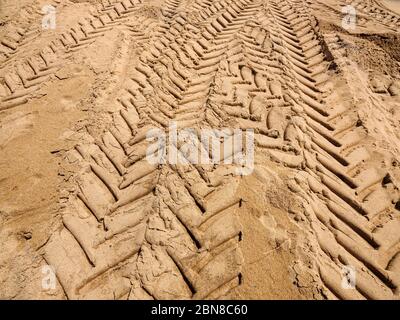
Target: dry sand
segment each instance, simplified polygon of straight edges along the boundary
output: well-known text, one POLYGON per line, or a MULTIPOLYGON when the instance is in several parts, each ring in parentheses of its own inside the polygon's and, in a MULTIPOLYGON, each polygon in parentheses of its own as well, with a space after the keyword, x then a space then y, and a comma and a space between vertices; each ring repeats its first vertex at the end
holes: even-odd
POLYGON ((400 295, 400 49, 400 1, 278 0, 131 0, 118 1, 0 0, 0 299, 399 299, 400 295), (145 156, 150 143, 144 138, 151 127, 167 130, 174 120, 181 129, 254 129, 254 169, 250 175, 238 175, 234 164, 151 164, 145 156), (55 7, 55 29, 42 29, 44 5, 55 7), (348 5, 356 9, 355 28, 346 28, 342 8, 348 5))

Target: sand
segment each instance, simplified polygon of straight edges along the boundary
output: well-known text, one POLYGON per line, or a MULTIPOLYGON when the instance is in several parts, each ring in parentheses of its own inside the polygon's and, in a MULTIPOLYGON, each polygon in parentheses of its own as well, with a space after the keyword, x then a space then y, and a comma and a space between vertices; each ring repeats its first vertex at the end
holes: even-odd
POLYGON ((166 0, 80 1, 0 0, 0 299, 399 299, 400 290, 400 34, 400 1, 391 0, 380 1, 298 0, 166 0), (179 132, 190 129, 192 139, 212 157, 201 133, 211 133, 221 146, 235 143, 223 151, 227 163, 169 161, 175 149, 182 159, 190 159, 183 140, 169 146, 165 162, 150 162, 148 157, 153 141, 145 137, 154 128, 170 137, 175 123, 179 132), (233 132, 254 133, 254 158, 244 167, 228 160, 250 151, 248 135, 235 140, 233 132), (354 25, 349 26, 343 8, 350 5, 356 10, 354 25), (230 129, 224 139, 217 136, 230 129))

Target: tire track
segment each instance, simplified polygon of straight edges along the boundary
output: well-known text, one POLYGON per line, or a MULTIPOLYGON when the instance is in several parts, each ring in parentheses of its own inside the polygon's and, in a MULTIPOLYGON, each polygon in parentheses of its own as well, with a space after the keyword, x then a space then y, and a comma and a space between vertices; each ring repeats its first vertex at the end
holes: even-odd
MULTIPOLYGON (((37 55, 7 70, 1 82, 7 95, 1 98, 0 111, 28 102, 33 93, 57 71, 66 56, 91 44, 98 37, 115 28, 127 29, 143 49, 128 70, 120 71, 118 78, 129 76, 121 90, 114 89, 119 111, 112 114, 112 123, 101 137, 91 137, 92 143, 82 143, 69 152, 67 158, 78 163, 81 169, 74 177, 74 191, 59 201, 62 209, 60 225, 43 248, 44 261, 55 268, 58 281, 68 299, 213 299, 230 297, 242 282, 243 258, 240 247, 243 234, 239 219, 242 201, 237 195, 242 179, 234 173, 235 165, 177 164, 169 163, 151 164, 146 157, 157 155, 148 133, 157 128, 171 135, 171 122, 181 129, 193 129, 196 134, 195 144, 201 147, 209 163, 212 157, 201 137, 201 129, 219 129, 227 127, 241 131, 254 130, 257 151, 293 171, 294 191, 303 199, 304 213, 310 225, 310 237, 316 242, 315 266, 329 298, 354 299, 398 299, 400 279, 400 220, 393 219, 400 209, 399 192, 390 172, 378 165, 383 157, 377 149, 372 155, 370 146, 375 140, 367 131, 352 106, 354 98, 346 84, 340 83, 344 76, 330 74, 329 65, 336 59, 330 51, 329 39, 321 37, 317 21, 303 1, 289 0, 267 2, 254 0, 194 1, 195 18, 180 9, 185 5, 177 0, 167 0, 160 19, 146 18, 132 24, 129 18, 143 2, 125 0, 104 2, 98 8, 99 13, 67 32, 37 55), (357 271, 356 290, 347 290, 342 287, 343 269, 352 265, 357 271), (343 95, 339 99, 332 87, 343 95), (148 38, 149 29, 154 35, 148 38)), ((176 154, 183 160, 191 159, 182 142, 170 141, 166 157, 176 154)), ((394 29, 399 20, 388 15, 382 23, 394 29)), ((233 143, 224 158, 234 158, 239 151, 233 143)), ((382 12, 357 3, 357 7, 370 14, 382 12)), ((130 51, 123 47, 123 61, 130 51)), ((231 131, 224 139, 233 142, 231 131)))
MULTIPOLYGON (((25 47, 34 39, 39 36, 40 32, 39 27, 39 23, 33 24, 33 22, 38 22, 39 18, 42 14, 38 7, 33 4, 29 4, 21 9, 18 14, 18 17, 13 19, 13 22, 7 25, 0 35, 0 68, 7 64, 18 52, 21 48, 25 47)), ((56 0, 48 4, 56 8, 61 1, 60 0, 56 0)))

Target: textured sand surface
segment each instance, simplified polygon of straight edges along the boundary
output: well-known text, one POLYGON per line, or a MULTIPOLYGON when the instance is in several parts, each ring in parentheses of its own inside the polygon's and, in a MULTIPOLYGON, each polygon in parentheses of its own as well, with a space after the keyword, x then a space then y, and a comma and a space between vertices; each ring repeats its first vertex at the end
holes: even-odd
MULTIPOLYGON (((126 0, 120 1, 0 0, 0 299, 400 299, 400 54, 400 0, 126 0), (150 143, 146 136, 150 129, 170 130, 172 121, 181 129, 192 128, 199 142, 201 129, 254 130, 254 169, 251 174, 238 174, 236 164, 153 164, 146 157, 150 143), (49 4, 54 7, 55 28, 42 28, 49 4), (345 9, 350 5, 355 11, 354 28, 348 28, 345 9)), ((236 156, 235 146, 226 150, 225 158, 236 156)), ((181 145, 176 144, 182 157, 188 157, 181 145)))

